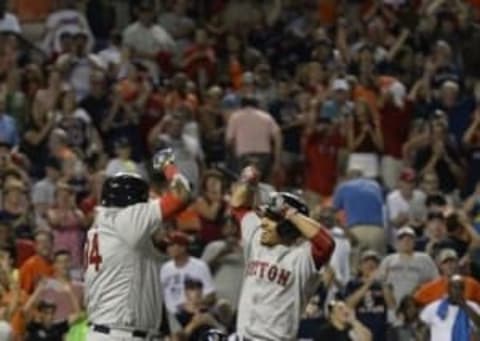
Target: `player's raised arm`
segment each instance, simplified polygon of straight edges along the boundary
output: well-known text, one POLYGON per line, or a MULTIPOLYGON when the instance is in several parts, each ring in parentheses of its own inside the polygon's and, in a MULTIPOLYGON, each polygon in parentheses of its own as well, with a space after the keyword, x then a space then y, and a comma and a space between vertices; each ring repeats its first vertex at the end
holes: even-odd
POLYGON ((169 184, 169 189, 159 198, 162 217, 163 220, 167 220, 172 218, 180 211, 184 209, 191 199, 191 189, 187 178, 180 173, 174 162, 173 153, 171 149, 165 149, 156 153, 153 158, 153 167, 154 171, 163 173, 164 176, 169 184))
POLYGON ((317 269, 328 262, 335 248, 335 243, 329 232, 316 221, 312 219, 308 216, 308 211, 305 205, 298 202, 298 198, 287 193, 273 193, 270 201, 266 208, 266 214, 272 215, 278 217, 277 220, 284 221, 283 225, 279 226, 279 233, 285 235, 291 234, 294 238, 298 233, 311 242, 311 253, 317 269), (282 228, 286 231, 281 232, 282 228))
MULTIPOLYGON (((161 222, 173 218, 179 212, 185 208, 190 199, 190 186, 187 179, 178 171, 173 161, 173 152, 168 149, 157 152, 154 156, 153 161, 154 171, 162 174, 168 184, 167 190, 156 200, 148 201, 149 185, 141 178, 131 174, 120 174, 106 180, 102 192, 102 206, 107 207, 122 208, 111 225, 119 230, 120 234, 127 243, 134 247, 141 247, 145 242, 150 241, 153 232, 161 226, 161 222)), ((104 219, 108 219, 108 209, 104 214, 104 219)))
POLYGON ((240 223, 245 214, 254 210, 255 200, 257 188, 259 177, 258 171, 252 166, 248 166, 243 170, 239 180, 233 185, 231 197, 230 201, 230 205, 232 210, 233 217, 240 223))

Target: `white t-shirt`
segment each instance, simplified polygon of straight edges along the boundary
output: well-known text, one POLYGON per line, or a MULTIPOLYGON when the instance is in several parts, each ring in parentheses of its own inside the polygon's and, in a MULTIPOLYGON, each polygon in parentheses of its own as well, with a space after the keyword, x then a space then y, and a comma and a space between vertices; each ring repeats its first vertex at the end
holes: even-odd
POLYGON ((426 212, 425 202, 426 196, 422 191, 418 190, 414 190, 412 197, 410 200, 405 199, 401 194, 400 190, 393 190, 387 197, 387 208, 389 215, 389 219, 392 220, 396 219, 402 212, 406 213, 413 218, 417 218, 420 219, 424 217, 426 212))
MULTIPOLYGON (((440 304, 441 304, 442 300, 436 300, 425 307, 422 311, 420 315, 420 319, 429 326, 430 330, 430 341, 452 341, 452 331, 457 314, 459 309, 458 306, 453 305, 449 305, 447 315, 444 321, 437 315, 437 311, 440 304)), ((467 301, 468 305, 480 315, 480 306, 476 303, 472 301, 467 301)), ((474 326, 471 320, 470 322, 473 328, 474 326)))
POLYGON ((181 268, 177 268, 173 260, 169 261, 162 266, 160 273, 160 281, 163 288, 165 303, 168 311, 174 314, 179 306, 185 302, 184 282, 186 278, 190 278, 200 280, 203 284, 203 294, 204 296, 215 292, 215 289, 210 271, 207 265, 204 261, 194 257, 189 257, 188 262, 181 268))
POLYGON ((351 246, 350 242, 342 229, 338 227, 334 227, 331 231, 332 236, 335 242, 335 248, 333 253, 330 259, 330 265, 335 272, 337 280, 344 285, 350 280, 351 271, 350 264, 350 260, 351 246))
POLYGON ((19 24, 18 20, 16 16, 10 13, 6 12, 3 17, 0 21, 0 32, 8 32, 21 33, 21 28, 19 24))

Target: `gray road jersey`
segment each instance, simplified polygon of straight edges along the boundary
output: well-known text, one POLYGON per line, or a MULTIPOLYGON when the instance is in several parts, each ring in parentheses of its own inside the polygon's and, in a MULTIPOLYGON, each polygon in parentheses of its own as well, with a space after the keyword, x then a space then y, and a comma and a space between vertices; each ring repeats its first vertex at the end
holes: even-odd
POLYGON ((242 237, 246 265, 244 282, 240 299, 237 324, 237 331, 239 335, 256 340, 286 341, 295 340, 301 316, 309 299, 317 287, 319 282, 318 272, 315 266, 311 251, 311 245, 307 242, 289 247, 279 245, 271 248, 261 245, 260 240, 261 231, 259 218, 253 211, 245 215, 241 221, 242 237))
POLYGON ((161 225, 161 214, 159 201, 155 200, 148 203, 137 204, 123 209, 107 208, 100 208, 94 223, 88 234, 86 257, 89 262, 85 276, 85 297, 89 322, 113 327, 142 329, 146 331, 158 328, 161 320, 162 301, 160 284, 158 279, 159 257, 154 248, 150 238, 153 231, 161 225))

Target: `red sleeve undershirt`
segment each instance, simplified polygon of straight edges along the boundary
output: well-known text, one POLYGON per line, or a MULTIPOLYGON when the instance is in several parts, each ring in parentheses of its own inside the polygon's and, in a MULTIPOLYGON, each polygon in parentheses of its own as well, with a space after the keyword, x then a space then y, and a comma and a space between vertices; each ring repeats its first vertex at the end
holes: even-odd
POLYGON ((328 262, 333 252, 335 247, 335 243, 333 239, 329 233, 326 229, 321 228, 314 237, 310 239, 311 247, 311 251, 314 262, 317 269, 328 262))
POLYGON ((181 212, 185 207, 184 201, 177 196, 171 192, 167 192, 161 196, 159 200, 162 217, 163 220, 167 220, 171 219, 175 217, 177 213, 181 212))

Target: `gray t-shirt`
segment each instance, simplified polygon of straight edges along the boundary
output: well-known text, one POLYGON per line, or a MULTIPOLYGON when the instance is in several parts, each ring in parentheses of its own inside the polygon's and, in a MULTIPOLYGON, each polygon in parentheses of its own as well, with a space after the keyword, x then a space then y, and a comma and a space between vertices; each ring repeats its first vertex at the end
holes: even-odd
POLYGON ((262 232, 259 218, 254 211, 245 214, 241 220, 242 240, 246 265, 245 274, 239 306, 237 324, 237 332, 239 336, 255 340, 286 341, 296 340, 297 331, 301 316, 310 298, 318 286, 319 280, 318 272, 313 257, 310 242, 305 242, 291 246, 277 245, 273 247, 267 247, 261 244, 260 239, 262 232))
POLYGON ((398 253, 390 255, 383 259, 379 269, 379 278, 386 281, 387 284, 391 284, 393 288, 393 292, 397 305, 400 303, 401 299, 407 295, 410 295, 416 288, 422 284, 438 277, 438 271, 436 265, 428 254, 421 252, 415 252, 410 257, 406 256, 402 256, 398 253))
MULTIPOLYGON (((217 295, 219 298, 228 300, 231 305, 236 309, 238 305, 244 272, 244 259, 242 250, 240 248, 236 248, 231 252, 222 257, 219 263, 218 267, 213 275, 214 286, 215 286, 217 295)), ((215 241, 208 244, 203 252, 202 259, 207 263, 209 263, 217 257, 227 246, 227 242, 223 240, 215 241)))

